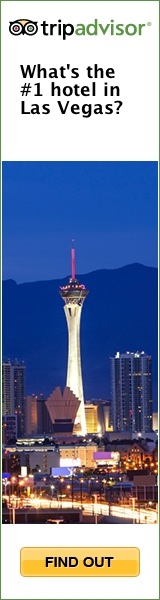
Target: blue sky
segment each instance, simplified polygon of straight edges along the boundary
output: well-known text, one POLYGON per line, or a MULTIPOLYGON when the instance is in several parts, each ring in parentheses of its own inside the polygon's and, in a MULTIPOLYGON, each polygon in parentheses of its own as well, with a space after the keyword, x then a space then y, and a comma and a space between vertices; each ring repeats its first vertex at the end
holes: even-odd
POLYGON ((157 163, 153 162, 4 162, 3 167, 3 208, 2 212, 3 252, 3 279, 14 278, 17 283, 63 277, 70 273, 70 253, 71 239, 75 238, 77 273, 85 273, 102 268, 114 269, 134 262, 139 262, 149 266, 157 266, 157 163))

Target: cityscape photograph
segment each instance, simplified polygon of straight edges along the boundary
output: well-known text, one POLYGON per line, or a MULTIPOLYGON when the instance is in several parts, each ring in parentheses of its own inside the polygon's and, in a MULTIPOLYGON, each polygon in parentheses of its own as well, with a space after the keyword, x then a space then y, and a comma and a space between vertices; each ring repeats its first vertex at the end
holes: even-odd
POLYGON ((158 271, 158 168, 155 162, 3 162, 3 191, 2 222, 3 244, 2 259, 3 275, 2 298, 2 519, 3 524, 155 524, 158 519, 158 271))

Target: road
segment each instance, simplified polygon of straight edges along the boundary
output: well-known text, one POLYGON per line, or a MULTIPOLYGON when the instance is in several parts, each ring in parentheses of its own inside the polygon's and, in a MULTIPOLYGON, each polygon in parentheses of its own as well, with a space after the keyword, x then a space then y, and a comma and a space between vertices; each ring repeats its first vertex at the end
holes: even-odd
POLYGON ((76 508, 83 508, 83 512, 87 515, 88 514, 94 514, 107 516, 109 514, 115 517, 119 517, 133 520, 133 522, 146 523, 152 524, 157 522, 157 515, 155 510, 151 509, 139 508, 126 505, 121 506, 112 504, 111 503, 110 507, 108 503, 96 503, 83 502, 81 507, 81 503, 77 501, 74 501, 73 506, 71 501, 66 499, 58 501, 59 500, 51 500, 39 498, 31 498, 23 500, 17 498, 11 501, 12 506, 18 507, 18 505, 22 507, 38 509, 49 508, 76 508))

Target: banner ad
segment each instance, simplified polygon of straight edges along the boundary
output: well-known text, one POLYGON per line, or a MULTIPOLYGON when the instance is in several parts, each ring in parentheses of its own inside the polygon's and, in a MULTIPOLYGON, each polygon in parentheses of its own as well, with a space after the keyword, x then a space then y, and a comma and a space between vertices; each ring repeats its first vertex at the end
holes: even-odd
POLYGON ((158 81, 159 1, 77 0, 1 1, 1 29, 2 51, 1 80, 2 216, 2 423, 2 599, 91 599, 158 599, 158 325, 158 133, 159 85, 158 81))

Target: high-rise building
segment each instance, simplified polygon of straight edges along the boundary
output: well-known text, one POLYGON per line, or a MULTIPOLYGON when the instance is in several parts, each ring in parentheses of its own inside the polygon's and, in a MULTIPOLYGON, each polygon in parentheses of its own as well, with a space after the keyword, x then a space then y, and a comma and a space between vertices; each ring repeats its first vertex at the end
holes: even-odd
POLYGON ((17 360, 13 362, 9 360, 2 363, 2 416, 17 414, 17 431, 18 435, 23 435, 25 428, 24 404, 25 392, 25 367, 24 363, 17 360))
POLYGON ((54 429, 47 407, 45 398, 42 394, 38 395, 32 394, 31 396, 27 396, 25 400, 25 432, 27 436, 32 435, 34 436, 38 434, 44 434, 49 435, 47 434, 53 433, 54 429))
POLYGON ((30 435, 36 435, 37 433, 38 425, 37 406, 37 396, 33 395, 29 396, 26 397, 25 404, 25 434, 30 435))
POLYGON ((123 354, 117 352, 116 356, 111 358, 112 392, 112 418, 113 430, 122 431, 135 431, 143 433, 152 431, 152 387, 151 364, 151 357, 144 352, 127 352, 123 354))
POLYGON ((86 424, 84 402, 83 388, 81 364, 80 345, 80 323, 82 308, 83 304, 88 292, 83 284, 80 284, 75 275, 75 250, 72 246, 71 253, 71 276, 67 285, 60 288, 60 294, 65 303, 64 309, 68 328, 68 362, 66 386, 70 388, 70 389, 80 401, 79 407, 75 421, 75 432, 82 435, 86 435, 86 424))

